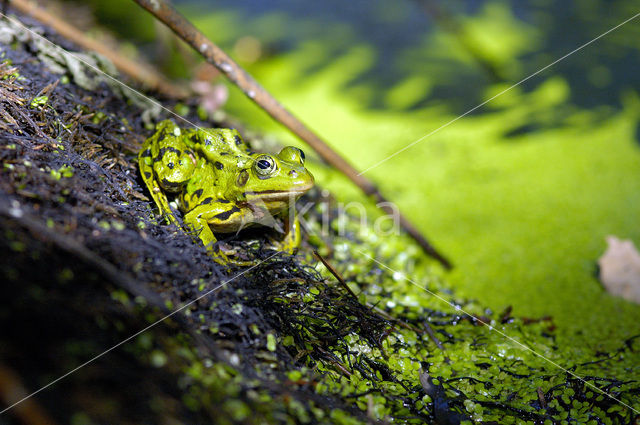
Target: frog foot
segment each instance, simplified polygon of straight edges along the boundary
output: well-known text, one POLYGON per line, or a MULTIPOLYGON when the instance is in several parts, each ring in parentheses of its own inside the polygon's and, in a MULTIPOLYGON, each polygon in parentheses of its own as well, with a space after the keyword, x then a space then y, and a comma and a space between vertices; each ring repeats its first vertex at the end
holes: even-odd
POLYGON ((293 255, 296 251, 301 242, 301 226, 297 215, 294 215, 293 219, 287 214, 284 218, 284 236, 279 239, 270 237, 270 245, 275 249, 293 255))
POLYGON ((237 255, 238 251, 234 249, 223 250, 221 246, 218 244, 217 249, 210 246, 207 247, 208 252, 210 257, 217 263, 224 266, 228 266, 230 265, 246 267, 254 265, 256 261, 245 260, 238 258, 237 255))
POLYGON ((291 238, 287 237, 290 235, 286 234, 284 239, 276 239, 276 237, 269 237, 269 241, 268 246, 271 249, 282 252, 292 255, 297 251, 298 243, 291 238))

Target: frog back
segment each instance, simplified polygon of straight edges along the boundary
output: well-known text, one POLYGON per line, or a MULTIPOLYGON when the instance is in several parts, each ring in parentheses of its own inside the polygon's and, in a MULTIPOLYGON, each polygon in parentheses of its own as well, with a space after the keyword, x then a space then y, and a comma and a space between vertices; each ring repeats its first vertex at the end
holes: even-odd
POLYGON ((208 129, 199 129, 189 130, 185 139, 186 144, 205 158, 209 162, 214 165, 216 161, 223 163, 227 162, 229 159, 246 155, 250 152, 249 148, 235 129, 219 128, 210 128, 208 129))

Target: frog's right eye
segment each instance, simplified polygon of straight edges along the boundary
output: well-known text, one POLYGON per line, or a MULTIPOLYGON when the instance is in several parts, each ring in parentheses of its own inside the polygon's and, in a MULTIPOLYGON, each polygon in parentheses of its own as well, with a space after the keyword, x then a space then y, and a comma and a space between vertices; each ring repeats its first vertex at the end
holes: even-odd
POLYGON ((280 159, 286 160, 290 162, 297 162, 304 166, 305 157, 304 153, 300 148, 289 146, 282 149, 278 155, 280 159))
POLYGON ((266 177, 272 174, 276 169, 276 164, 274 160, 271 156, 267 155, 260 155, 256 160, 254 164, 254 168, 257 174, 262 177, 266 177))

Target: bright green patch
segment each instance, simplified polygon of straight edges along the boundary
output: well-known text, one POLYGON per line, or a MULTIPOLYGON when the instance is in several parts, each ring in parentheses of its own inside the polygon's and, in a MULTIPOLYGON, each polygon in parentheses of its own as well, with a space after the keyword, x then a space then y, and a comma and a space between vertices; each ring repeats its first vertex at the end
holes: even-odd
POLYGON ((46 105, 47 104, 49 100, 48 96, 37 96, 32 99, 30 103, 30 107, 36 109, 46 105))

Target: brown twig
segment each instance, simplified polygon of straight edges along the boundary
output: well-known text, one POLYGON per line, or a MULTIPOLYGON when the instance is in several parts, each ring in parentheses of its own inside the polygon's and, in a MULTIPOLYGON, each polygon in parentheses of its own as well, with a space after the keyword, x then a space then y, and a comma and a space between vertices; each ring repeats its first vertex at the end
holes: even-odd
POLYGON ((52 28, 59 34, 85 49, 97 52, 111 61, 119 71, 137 81, 145 87, 157 91, 170 98, 184 98, 189 95, 189 91, 172 83, 151 67, 139 61, 132 61, 100 42, 88 37, 82 32, 28 0, 11 0, 11 5, 20 11, 29 15, 40 22, 52 28))
POLYGON ((441 351, 445 351, 445 348, 439 339, 435 334, 435 333, 432 328, 428 322, 424 321, 423 324, 427 333, 432 340, 441 351))
POLYGON ((317 259, 323 263, 323 264, 338 281, 356 301, 358 298, 334 267, 327 261, 314 249, 313 254, 317 259))
POLYGON ((342 374, 348 378, 350 378, 352 374, 342 362, 340 362, 336 355, 332 353, 327 351, 320 347, 317 347, 317 349, 320 353, 324 355, 325 359, 333 364, 342 374))
MULTIPOLYGON (((12 405, 28 395, 31 391, 28 391, 19 375, 7 366, 0 364, 0 398, 5 405, 12 405)), ((56 423, 50 416, 46 410, 34 399, 28 399, 16 406, 13 413, 23 424, 30 425, 53 425, 56 423)))
MULTIPOLYGON (((418 334, 423 334, 423 331, 412 325, 392 316, 385 311, 367 302, 365 306, 373 310, 385 319, 406 329, 413 331, 418 334)), ((344 279, 334 267, 316 251, 314 249, 313 254, 319 261, 321 261, 330 272, 349 293, 353 296, 356 301, 359 301, 357 296, 349 287, 344 279)), ((438 347, 444 351, 444 348, 427 323, 425 323, 428 335, 432 338, 438 347)))
POLYGON ((541 387, 537 387, 537 389, 536 390, 539 402, 542 409, 546 409, 547 407, 546 398, 545 400, 545 395, 541 387))
POLYGON ((434 248, 422 234, 396 209, 392 206, 371 181, 363 176, 348 162, 337 153, 317 135, 285 108, 271 95, 250 75, 216 45, 208 39, 185 18, 164 0, 133 0, 166 25, 180 37, 197 51, 210 63, 217 67, 232 82, 236 85, 254 102, 301 139, 314 149, 321 158, 339 170, 352 181, 367 195, 373 198, 381 209, 388 214, 397 215, 401 226, 423 249, 426 253, 436 259, 449 270, 452 266, 450 262, 434 248))

